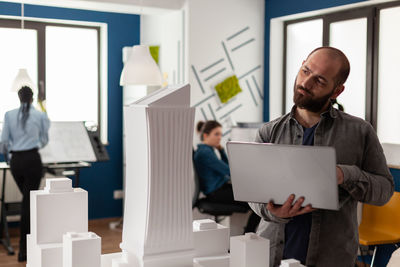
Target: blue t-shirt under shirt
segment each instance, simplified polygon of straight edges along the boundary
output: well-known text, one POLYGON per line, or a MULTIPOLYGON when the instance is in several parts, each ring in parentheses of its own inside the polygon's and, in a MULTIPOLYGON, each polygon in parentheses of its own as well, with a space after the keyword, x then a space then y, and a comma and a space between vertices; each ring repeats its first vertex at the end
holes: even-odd
MULTIPOLYGON (((295 259, 299 260, 303 264, 305 264, 307 253, 309 240, 309 236, 311 231, 312 217, 312 213, 305 214, 293 217, 285 226, 285 243, 283 255, 283 259, 295 259)), ((314 135, 315 129, 318 124, 317 124, 310 128, 303 127, 304 132, 302 145, 314 146, 314 135)))

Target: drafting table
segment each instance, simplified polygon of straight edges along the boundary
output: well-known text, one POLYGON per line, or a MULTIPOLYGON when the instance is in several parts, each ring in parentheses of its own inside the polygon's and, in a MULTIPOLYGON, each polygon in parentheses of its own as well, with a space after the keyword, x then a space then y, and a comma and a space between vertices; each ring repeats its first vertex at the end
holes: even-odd
MULTIPOLYGON (((5 162, 0 162, 0 169, 3 173, 2 180, 2 188, 0 197, 1 205, 0 228, 0 239, 1 243, 5 248, 9 255, 13 255, 14 251, 11 246, 8 228, 7 216, 15 215, 19 215, 21 210, 21 202, 5 202, 6 178, 6 172, 10 169, 9 165, 5 162)), ((77 162, 75 163, 62 163, 44 164, 43 167, 45 171, 54 174, 58 174, 66 176, 75 176, 74 187, 78 187, 79 183, 80 169, 85 168, 91 167, 91 164, 87 162, 77 162)))

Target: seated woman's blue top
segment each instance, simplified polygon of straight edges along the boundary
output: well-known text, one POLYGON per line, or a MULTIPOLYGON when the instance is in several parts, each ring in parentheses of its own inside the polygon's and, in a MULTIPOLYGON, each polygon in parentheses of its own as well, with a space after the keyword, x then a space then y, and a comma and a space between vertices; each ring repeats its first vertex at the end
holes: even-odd
POLYGON ((221 161, 217 156, 214 151, 213 147, 205 144, 199 144, 194 156, 194 161, 195 167, 199 177, 200 183, 200 189, 205 195, 212 193, 223 185, 230 180, 230 173, 227 156, 224 150, 219 150, 221 157, 221 161))

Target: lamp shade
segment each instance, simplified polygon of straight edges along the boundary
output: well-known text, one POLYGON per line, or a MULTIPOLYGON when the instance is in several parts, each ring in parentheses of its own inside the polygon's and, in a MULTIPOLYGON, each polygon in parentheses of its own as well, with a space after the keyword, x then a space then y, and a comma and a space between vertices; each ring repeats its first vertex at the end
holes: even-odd
POLYGON ((12 86, 11 91, 16 92, 18 92, 21 87, 26 86, 30 87, 33 91, 35 89, 35 85, 29 76, 27 70, 25 69, 19 69, 18 73, 16 77, 13 82, 12 86))
POLYGON ((158 66, 150 54, 149 47, 144 45, 137 45, 132 47, 128 59, 125 63, 121 74, 120 83, 121 86, 130 85, 162 85, 162 76, 160 70, 158 66))

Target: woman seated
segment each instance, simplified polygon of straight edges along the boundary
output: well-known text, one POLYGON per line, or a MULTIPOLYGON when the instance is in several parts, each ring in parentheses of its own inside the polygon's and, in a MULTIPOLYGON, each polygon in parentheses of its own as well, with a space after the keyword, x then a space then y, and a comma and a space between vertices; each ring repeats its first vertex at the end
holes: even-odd
MULTIPOLYGON (((202 142, 198 147, 194 155, 194 164, 200 180, 200 190, 206 195, 208 200, 219 203, 243 205, 250 210, 250 208, 247 203, 235 201, 233 194, 232 185, 230 181, 230 173, 227 156, 224 149, 220 144, 222 136, 222 125, 216 121, 207 121, 197 123, 197 130, 200 134, 200 138, 202 142), (220 159, 214 151, 214 147, 219 151, 220 159)), ((260 217, 253 212, 252 212, 244 232, 255 232, 256 229, 260 221, 260 217)))

